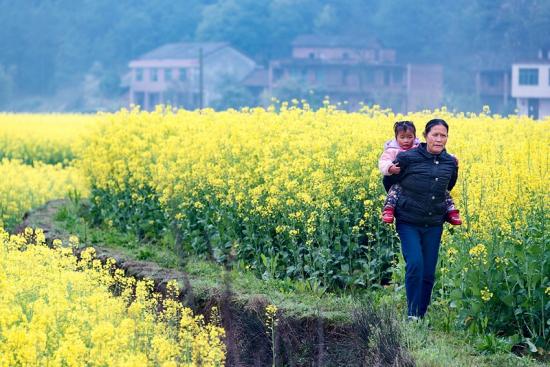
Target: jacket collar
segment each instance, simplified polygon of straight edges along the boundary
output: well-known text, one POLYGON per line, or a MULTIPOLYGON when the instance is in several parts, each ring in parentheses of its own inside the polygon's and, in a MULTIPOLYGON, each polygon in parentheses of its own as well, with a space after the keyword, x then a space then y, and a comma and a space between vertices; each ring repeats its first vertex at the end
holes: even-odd
POLYGON ((445 156, 447 155, 446 149, 443 149, 441 153, 437 154, 433 154, 428 152, 427 149, 427 144, 423 142, 424 143, 420 143, 418 147, 418 151, 423 155, 428 158, 432 158, 436 157, 445 156))

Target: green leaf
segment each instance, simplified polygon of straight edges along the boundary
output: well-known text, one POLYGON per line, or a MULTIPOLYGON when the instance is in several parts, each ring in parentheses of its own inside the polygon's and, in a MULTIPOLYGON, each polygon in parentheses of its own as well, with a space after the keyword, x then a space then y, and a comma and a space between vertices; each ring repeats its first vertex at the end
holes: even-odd
POLYGON ((457 300, 461 300, 462 298, 462 292, 458 289, 453 289, 455 290, 451 291, 450 296, 451 299, 456 301, 457 300))
POLYGON ((500 300, 504 303, 509 307, 513 307, 514 299, 513 295, 509 294, 506 295, 501 297, 500 296, 500 300))

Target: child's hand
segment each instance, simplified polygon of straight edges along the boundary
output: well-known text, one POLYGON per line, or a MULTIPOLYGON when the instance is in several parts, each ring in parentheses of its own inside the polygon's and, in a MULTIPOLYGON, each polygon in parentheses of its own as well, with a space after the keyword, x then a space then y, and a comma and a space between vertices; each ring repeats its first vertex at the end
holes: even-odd
POLYGON ((394 174, 399 174, 400 172, 400 166, 399 168, 398 163, 394 164, 393 164, 388 168, 388 172, 393 175, 394 174))

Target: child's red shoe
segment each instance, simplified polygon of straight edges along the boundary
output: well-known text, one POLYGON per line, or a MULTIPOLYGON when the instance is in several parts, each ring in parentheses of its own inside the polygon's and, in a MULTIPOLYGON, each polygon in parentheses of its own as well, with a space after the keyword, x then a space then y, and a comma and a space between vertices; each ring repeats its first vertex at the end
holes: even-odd
POLYGON ((382 216, 382 221, 385 223, 393 223, 394 219, 394 208, 392 207, 387 207, 383 209, 382 216))
POLYGON ((462 221, 459 214, 459 210, 454 209, 456 210, 451 210, 447 212, 447 216, 446 219, 450 224, 455 225, 461 225, 462 223, 462 221))

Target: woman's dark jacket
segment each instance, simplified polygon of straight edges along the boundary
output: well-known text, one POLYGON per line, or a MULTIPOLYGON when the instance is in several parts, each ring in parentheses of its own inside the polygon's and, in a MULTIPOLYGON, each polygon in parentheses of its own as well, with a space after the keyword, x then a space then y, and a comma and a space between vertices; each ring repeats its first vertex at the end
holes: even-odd
POLYGON ((428 226, 442 225, 446 215, 446 190, 450 190, 455 186, 458 175, 458 167, 456 159, 444 150, 439 154, 431 154, 426 149, 426 143, 421 143, 418 147, 398 154, 396 160, 401 169, 400 174, 395 177, 397 182, 402 186, 402 192, 399 197, 395 211, 397 222, 404 222, 417 225, 428 226))

